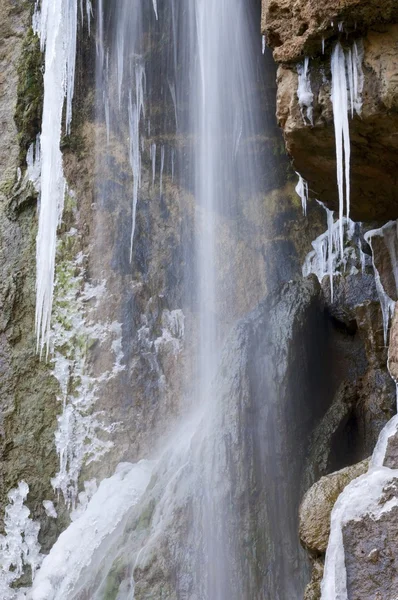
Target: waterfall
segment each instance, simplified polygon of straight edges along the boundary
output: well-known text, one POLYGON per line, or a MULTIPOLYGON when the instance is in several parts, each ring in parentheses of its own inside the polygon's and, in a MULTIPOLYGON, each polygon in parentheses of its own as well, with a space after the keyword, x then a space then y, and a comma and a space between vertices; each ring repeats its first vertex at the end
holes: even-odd
MULTIPOLYGON (((58 295, 52 312, 57 227, 61 220, 66 185, 60 147, 64 105, 66 133, 70 132, 79 7, 77 0, 66 8, 59 0, 57 14, 49 1, 42 4, 41 20, 48 19, 40 32, 46 51, 45 100, 40 149, 42 168, 40 221, 47 219, 42 235, 39 225, 38 251, 51 268, 38 264, 37 324, 41 348, 48 346, 51 311, 53 315, 50 348, 62 409, 55 437, 60 466, 51 481, 56 493, 61 492, 72 522, 59 537, 35 577, 27 597, 36 600, 108 597, 110 584, 120 600, 145 592, 154 598, 160 593, 147 571, 170 555, 169 540, 175 545, 163 575, 177 596, 218 600, 271 597, 300 600, 308 573, 308 561, 297 539, 297 513, 305 448, 296 449, 296 436, 308 436, 309 422, 305 409, 295 416, 293 430, 286 421, 293 399, 301 406, 309 394, 305 383, 292 393, 289 364, 280 365, 280 324, 289 341, 295 333, 291 310, 295 290, 274 300, 270 290, 279 282, 279 271, 268 258, 266 196, 278 187, 270 138, 265 90, 273 84, 275 72, 266 73, 267 50, 256 35, 260 6, 259 0, 195 0, 186 4, 176 0, 80 2, 80 15, 95 19, 95 104, 92 120, 87 125, 90 157, 96 173, 86 184, 93 196, 70 192, 84 220, 76 225, 84 230, 85 250, 65 259, 55 280, 58 295), (91 479, 93 472, 101 481, 98 487, 91 479), (107 454, 110 460, 90 464, 107 454)), ((307 61, 303 69, 300 95, 306 117, 310 120, 312 96, 307 61)), ((306 319, 311 289, 304 285, 304 302, 297 307, 299 326, 306 319)), ((309 186, 301 179, 297 190, 305 213, 309 186)), ((74 228, 62 235, 68 250, 77 236, 74 228)), ((61 512, 46 499, 46 513, 51 519, 61 512)), ((299 357, 307 369, 307 352, 299 357)))

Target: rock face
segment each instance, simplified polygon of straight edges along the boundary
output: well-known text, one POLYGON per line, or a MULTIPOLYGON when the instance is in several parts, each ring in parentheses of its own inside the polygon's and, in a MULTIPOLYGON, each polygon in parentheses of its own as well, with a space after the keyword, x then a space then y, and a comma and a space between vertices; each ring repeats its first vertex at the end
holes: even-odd
MULTIPOLYGON (((37 51, 37 40, 33 42, 30 27, 32 2, 13 3, 5 0, 0 2, 0 62, 1 66, 0 89, 0 120, 1 132, 0 155, 0 396, 0 522, 3 518, 6 494, 22 480, 26 480, 30 487, 29 506, 35 519, 46 520, 41 501, 53 495, 50 480, 57 463, 52 431, 56 425, 56 385, 48 366, 37 357, 34 329, 35 297, 35 240, 37 223, 35 196, 26 187, 22 194, 17 169, 21 168, 23 177, 25 166, 20 156, 21 140, 14 119, 18 107, 21 121, 31 125, 30 136, 35 135, 33 114, 29 115, 23 101, 29 101, 29 94, 38 92, 29 87, 28 82, 36 81, 37 67, 32 58, 33 46, 37 51), (26 65, 28 55, 33 61, 26 65), (18 101, 19 91, 24 96, 18 101)), ((50 526, 42 531, 43 548, 48 549, 54 539, 54 527, 50 526)), ((26 131, 22 144, 28 143, 29 137, 26 131)))
POLYGON ((277 62, 285 62, 296 61, 305 56, 313 56, 320 53, 320 42, 322 38, 326 41, 337 37, 339 30, 339 23, 343 24, 345 31, 352 33, 365 30, 372 27, 377 28, 381 26, 398 20, 398 8, 394 0, 385 0, 381 6, 379 0, 370 0, 365 3, 360 0, 300 0, 296 1, 288 0, 263 0, 262 29, 270 46, 274 49, 274 57, 277 62))
POLYGON ((331 96, 331 76, 330 63, 333 44, 339 39, 347 49, 357 39, 363 40, 363 64, 364 84, 362 113, 350 120, 351 156, 351 215, 354 220, 364 221, 396 219, 398 215, 398 199, 394 176, 398 163, 398 148, 394 132, 397 128, 396 106, 398 97, 398 63, 395 55, 398 42, 397 8, 394 2, 380 3, 337 2, 324 3, 271 1, 263 4, 263 29, 280 65, 278 72, 277 116, 284 133, 287 149, 293 159, 296 170, 308 181, 311 197, 319 199, 333 209, 337 209, 336 154, 331 96), (297 63, 310 56, 309 76, 313 94, 313 126, 303 119, 297 96, 298 82, 297 63), (343 32, 339 32, 339 23, 342 23, 343 32), (301 30, 303 35, 292 35, 301 30))
POLYGON ((299 527, 300 539, 307 549, 315 556, 324 554, 326 551, 330 533, 330 516, 334 505, 338 497, 347 485, 354 479, 366 472, 369 467, 369 460, 365 460, 360 463, 323 477, 311 487, 305 495, 300 507, 299 515, 300 521, 299 527))
MULTIPOLYGON (((349 600, 360 600, 370 598, 385 600, 393 600, 396 596, 396 589, 398 582, 397 546, 398 524, 398 509, 396 506, 376 519, 366 515, 359 521, 352 521, 345 526, 344 532, 345 561, 347 572, 347 590, 349 600)), ((398 493, 395 489, 395 501, 398 493)))

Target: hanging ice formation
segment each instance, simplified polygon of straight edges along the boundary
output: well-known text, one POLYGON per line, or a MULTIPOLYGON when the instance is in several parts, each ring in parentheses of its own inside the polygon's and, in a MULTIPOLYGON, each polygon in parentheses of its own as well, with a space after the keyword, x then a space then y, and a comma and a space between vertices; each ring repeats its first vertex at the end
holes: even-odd
MULTIPOLYGON (((36 296, 36 315, 35 319, 38 348, 42 354, 45 346, 48 348, 53 297, 56 245, 57 230, 62 218, 66 185, 64 177, 62 156, 60 145, 62 130, 63 110, 66 101, 65 131, 69 134, 72 117, 72 105, 74 90, 77 32, 77 24, 78 4, 77 0, 42 0, 41 5, 37 2, 33 20, 33 28, 40 38, 41 48, 45 53, 43 115, 40 141, 41 155, 41 182, 39 220, 36 255, 37 265, 36 296)), ((91 16, 91 1, 86 0, 87 15, 91 16)))
MULTIPOLYGON (((145 50, 142 46, 142 39, 143 7, 140 2, 132 13, 127 4, 115 13, 115 18, 119 20, 117 25, 118 37, 110 45, 110 50, 105 52, 103 13, 104 9, 102 0, 99 1, 98 11, 97 52, 101 69, 101 79, 102 101, 106 124, 108 144, 112 134, 117 136, 121 129, 127 128, 124 139, 129 138, 129 158, 133 180, 131 215, 130 261, 132 260, 138 198, 141 184, 142 153, 145 148, 145 143, 142 131, 145 118, 146 80, 145 59, 145 50), (116 72, 117 99, 113 102, 113 76, 116 72)), ((152 0, 154 19, 158 19, 158 5, 157 0, 152 0)), ((150 123, 148 119, 148 135, 150 135, 150 123)), ((151 158, 153 151, 150 147, 151 158)))
POLYGON ((357 264, 362 268, 363 258, 363 253, 361 248, 357 248, 354 242, 355 230, 355 223, 343 216, 343 225, 346 229, 343 253, 340 250, 340 237, 341 225, 340 220, 334 221, 334 213, 321 203, 325 210, 327 215, 327 230, 312 242, 313 249, 306 257, 303 267, 303 276, 306 277, 312 273, 316 275, 321 284, 325 276, 328 276, 330 281, 331 300, 333 303, 333 283, 335 274, 344 274, 349 267, 351 272, 358 272, 357 264))
MULTIPOLYGON (((75 260, 61 260, 56 278, 52 330, 50 341, 53 373, 60 386, 60 393, 58 399, 62 404, 62 412, 57 418, 58 426, 55 436, 56 451, 59 457, 59 471, 51 482, 55 491, 62 492, 66 505, 74 509, 77 496, 79 475, 83 466, 97 460, 107 453, 113 444, 106 437, 115 429, 115 425, 106 425, 102 414, 94 410, 99 390, 124 369, 122 364, 123 356, 121 338, 121 326, 118 322, 106 323, 95 321, 91 318, 90 310, 95 311, 97 304, 106 294, 105 283, 94 286, 84 281, 83 257, 80 253, 75 260), (101 345, 102 351, 108 353, 112 361, 112 368, 96 376, 91 373, 87 359, 87 348, 95 343, 101 345)), ((67 238, 76 234, 73 230, 67 234, 67 238)), ((58 253, 62 257, 62 243, 58 253)))
POLYGON ((302 178, 300 174, 296 172, 297 177, 298 176, 299 180, 297 185, 295 189, 296 192, 300 198, 302 203, 302 207, 304 216, 306 216, 307 212, 308 192, 308 183, 302 178))
POLYGON ((18 600, 26 597, 23 591, 12 587, 22 575, 26 566, 30 567, 33 579, 36 571, 40 566, 43 556, 40 552, 40 547, 38 540, 40 525, 30 518, 30 512, 25 503, 29 490, 28 485, 22 480, 16 489, 12 490, 8 495, 9 503, 5 511, 4 525, 5 535, 0 535, 0 596, 2 600, 18 600))
POLYGON ((313 100, 314 96, 311 89, 311 83, 309 75, 309 58, 305 57, 303 64, 299 64, 297 67, 298 77, 298 83, 297 96, 304 122, 308 120, 311 125, 313 125, 313 100))
POLYGON ((350 141, 348 111, 353 118, 355 112, 360 115, 362 104, 362 97, 363 81, 362 62, 363 54, 361 42, 354 42, 352 48, 344 51, 341 43, 337 42, 333 50, 331 59, 332 87, 331 97, 333 109, 336 150, 336 160, 338 195, 339 195, 340 251, 343 255, 343 228, 344 202, 346 206, 346 215, 349 219, 350 211, 350 141))
POLYGON ((374 260, 374 254, 372 244, 373 237, 383 237, 386 245, 389 255, 397 293, 398 293, 398 277, 397 240, 397 222, 391 221, 381 228, 369 231, 365 234, 365 238, 372 250, 372 259, 376 285, 383 317, 383 325, 384 341, 387 345, 388 331, 390 320, 394 312, 395 305, 395 301, 391 299, 384 289, 379 273, 374 260))

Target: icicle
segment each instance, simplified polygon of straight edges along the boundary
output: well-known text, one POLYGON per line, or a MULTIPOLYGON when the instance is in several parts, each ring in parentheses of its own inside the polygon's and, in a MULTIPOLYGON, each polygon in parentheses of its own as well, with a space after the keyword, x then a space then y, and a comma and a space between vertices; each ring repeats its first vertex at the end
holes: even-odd
MULTIPOLYGON (((395 222, 390 222, 383 227, 379 229, 368 231, 365 235, 365 239, 371 248, 372 250, 372 262, 374 271, 376 287, 382 312, 383 320, 383 326, 384 342, 387 346, 389 324, 395 309, 395 303, 388 295, 385 291, 377 268, 374 259, 374 255, 372 243, 372 239, 376 236, 386 238, 386 230, 392 226, 395 226, 395 222)), ((386 244, 390 252, 390 258, 393 266, 394 274, 397 273, 397 278, 398 278, 396 253, 395 248, 392 254, 387 242, 386 244)))
POLYGON ((156 19, 157 21, 158 19, 158 13, 157 4, 157 0, 152 0, 153 4, 153 8, 155 13, 156 19))
POLYGON ((322 37, 322 53, 324 56, 325 52, 325 39, 326 38, 322 37))
POLYGON ((145 117, 144 95, 145 79, 145 72, 144 65, 139 61, 135 66, 135 99, 133 103, 131 91, 129 95, 129 103, 128 107, 129 117, 130 143, 130 162, 133 173, 133 195, 132 218, 132 225, 130 251, 130 261, 132 260, 133 244, 136 221, 136 210, 138 199, 138 191, 141 185, 141 162, 140 139, 140 126, 141 116, 145 117))
POLYGON ((264 35, 262 35, 262 52, 263 56, 265 54, 266 44, 266 36, 264 35))
POLYGON ((364 50, 363 49, 363 44, 362 40, 357 41, 359 42, 354 41, 352 52, 352 66, 354 87, 353 88, 353 98, 354 108, 355 112, 359 115, 361 114, 362 106, 362 95, 364 83, 364 76, 362 67, 364 50))
POLYGON ((164 167, 165 153, 165 149, 163 145, 161 147, 161 158, 160 177, 160 197, 162 197, 162 191, 163 175, 164 167))
POLYGON ((302 178, 300 174, 296 172, 297 177, 298 176, 299 180, 295 190, 297 194, 301 199, 304 217, 307 213, 308 191, 308 183, 302 178))
POLYGON ((313 126, 313 109, 312 105, 314 96, 311 90, 311 83, 308 72, 309 64, 309 58, 306 57, 303 64, 299 64, 297 67, 298 77, 298 83, 297 96, 304 122, 306 122, 306 117, 313 126))
POLYGON ((42 166, 40 202, 36 257, 37 261, 36 302, 36 323, 37 345, 41 353, 48 343, 53 299, 54 275, 57 228, 62 219, 65 189, 65 181, 63 171, 62 154, 60 148, 63 109, 66 95, 66 132, 70 132, 75 71, 77 16, 77 0, 43 0, 40 13, 36 10, 33 20, 34 29, 40 38, 42 51, 45 49, 44 91, 41 143, 42 166))
POLYGON ((333 108, 336 150, 336 164, 339 201, 340 241, 340 250, 343 255, 343 229, 344 199, 346 206, 346 215, 349 220, 350 208, 350 139, 348 117, 348 110, 354 117, 354 111, 360 114, 362 103, 363 75, 362 68, 362 60, 363 56, 362 47, 355 42, 352 49, 349 49, 345 54, 341 45, 338 41, 333 49, 331 62, 332 78, 332 92, 331 96, 333 108), (344 179, 345 181, 345 192, 344 189, 344 179))
POLYGON ((334 275, 334 271, 333 262, 334 264, 333 255, 333 239, 334 217, 334 213, 325 206, 325 210, 327 214, 327 220, 328 242, 328 271, 330 283, 331 301, 333 304, 334 292, 333 279, 334 275))
POLYGON ((91 0, 87 0, 86 3, 86 13, 87 17, 88 29, 89 37, 91 34, 91 23, 92 11, 92 7, 91 0))
POLYGON ((341 255, 343 255, 343 225, 344 203, 344 163, 345 165, 346 189, 346 206, 347 218, 349 218, 350 198, 350 146, 348 116, 348 103, 347 88, 344 53, 341 44, 337 42, 332 53, 331 67, 332 69, 332 99, 334 120, 336 151, 337 181, 338 185, 339 203, 340 239, 340 247, 341 255))
POLYGON ((16 600, 20 598, 25 598, 25 595, 16 595, 16 584, 23 574, 26 567, 30 566, 33 578, 44 557, 40 552, 40 546, 38 539, 40 524, 33 521, 30 517, 30 512, 25 503, 30 487, 22 480, 16 489, 11 490, 8 495, 9 503, 5 509, 4 526, 5 535, 0 535, 0 596, 2 600, 16 600))
POLYGON ((154 144, 151 144, 150 152, 150 156, 152 165, 152 185, 154 184, 156 175, 156 143, 152 143, 154 144))

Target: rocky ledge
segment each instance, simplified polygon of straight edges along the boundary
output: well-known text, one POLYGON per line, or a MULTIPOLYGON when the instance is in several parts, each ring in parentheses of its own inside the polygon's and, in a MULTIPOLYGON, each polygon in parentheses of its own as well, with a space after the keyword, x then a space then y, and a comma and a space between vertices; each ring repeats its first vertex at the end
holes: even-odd
POLYGON ((335 134, 331 96, 331 55, 336 42, 340 41, 345 52, 349 52, 355 42, 359 43, 363 75, 362 110, 350 120, 351 158, 351 216, 356 221, 383 221, 398 218, 398 188, 396 184, 398 162, 398 4, 393 0, 383 2, 352 0, 315 1, 311 0, 263 0, 262 30, 279 66, 277 80, 277 116, 284 133, 287 150, 293 159, 295 168, 309 184, 310 197, 317 198, 334 210, 338 205, 335 134), (304 115, 297 93, 299 82, 298 70, 306 56, 309 60, 308 79, 310 85, 313 114, 311 120, 304 115))

